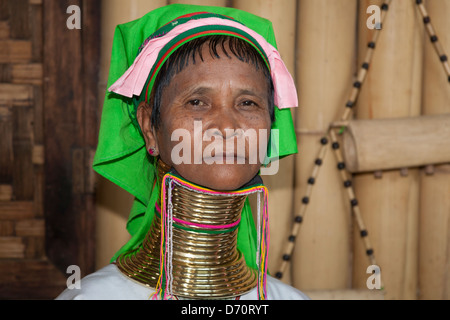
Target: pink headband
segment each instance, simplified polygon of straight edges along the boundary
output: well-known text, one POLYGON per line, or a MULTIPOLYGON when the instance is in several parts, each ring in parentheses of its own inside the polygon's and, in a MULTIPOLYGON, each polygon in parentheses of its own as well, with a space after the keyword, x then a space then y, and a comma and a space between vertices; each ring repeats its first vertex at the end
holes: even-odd
POLYGON ((175 37, 187 31, 197 27, 211 25, 220 25, 232 27, 239 29, 247 33, 254 38, 265 52, 268 58, 271 70, 271 74, 274 86, 274 101, 276 106, 280 109, 289 108, 298 106, 298 101, 296 88, 293 79, 281 58, 279 52, 260 35, 251 29, 231 20, 216 18, 205 18, 199 19, 191 20, 174 28, 164 36, 150 40, 143 49, 129 68, 108 90, 130 98, 134 95, 140 96, 142 92, 149 74, 157 60, 159 53, 164 46, 175 37))

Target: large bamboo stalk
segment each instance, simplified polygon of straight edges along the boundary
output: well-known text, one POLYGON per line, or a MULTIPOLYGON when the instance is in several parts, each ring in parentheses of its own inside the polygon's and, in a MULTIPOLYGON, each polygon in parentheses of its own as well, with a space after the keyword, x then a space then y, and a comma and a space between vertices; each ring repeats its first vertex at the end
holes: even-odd
POLYGON ((398 169, 410 167, 417 167, 431 164, 450 163, 450 114, 444 115, 436 115, 402 118, 353 120, 349 122, 343 136, 346 165, 347 169, 352 172, 365 172, 381 170, 398 169))
MULTIPOLYGON (((450 176, 450 161, 446 164, 432 167, 428 167, 421 172, 420 223, 419 262, 419 299, 441 299, 446 300, 450 299, 450 176)), ((437 36, 437 42, 430 35, 430 40, 425 43, 424 54, 423 115, 438 115, 450 114, 450 87, 445 70, 434 46, 438 43, 448 56, 450 52, 450 22, 448 18, 450 14, 450 1, 427 1, 426 6, 431 22, 428 27, 432 26, 437 36)))
MULTIPOLYGON (((355 191, 363 218, 373 245, 372 249, 381 270, 381 280, 385 287, 387 299, 415 299, 417 291, 418 207, 419 178, 417 169, 383 171, 381 177, 372 173, 358 174, 354 175, 355 191)), ((356 115, 358 119, 380 119, 416 116, 420 115, 421 89, 421 67, 423 35, 423 26, 413 1, 392 1, 388 7, 384 5, 384 10, 388 9, 388 15, 377 43, 372 62, 369 67, 366 80, 362 88, 358 102, 356 115)), ((367 275, 366 270, 370 263, 359 233, 355 233, 353 280, 354 288, 366 288, 367 275)), ((359 63, 362 64, 373 31, 368 29, 366 25, 368 5, 381 5, 382 1, 366 1, 360 0, 359 48, 359 63)))
MULTIPOLYGON (((98 268, 108 264, 112 257, 120 247, 124 245, 129 238, 126 228, 126 224, 133 199, 128 193, 112 184, 111 182, 99 177, 97 191, 97 221, 96 225, 97 243, 97 251, 96 264, 98 268)), ((109 70, 111 51, 115 28, 119 24, 128 22, 141 17, 150 11, 166 4, 165 0, 150 1, 142 0, 108 0, 102 2, 102 27, 101 62, 99 86, 100 97, 103 97, 106 91, 106 87, 109 70)), ((101 106, 104 100, 100 98, 101 106)))
MULTIPOLYGON (((290 230, 291 226, 293 208, 294 164, 294 157, 292 156, 280 160, 278 174, 263 176, 263 180, 269 191, 269 214, 271 233, 271 238, 269 252, 269 270, 276 271, 283 257, 283 251, 288 239, 288 235, 285 230, 290 230)), ((272 22, 277 42, 277 46, 285 64, 293 76, 295 70, 294 66, 296 14, 296 0, 284 0, 281 7, 280 1, 270 0, 261 0, 253 1, 235 0, 231 3, 233 7, 239 9, 264 17, 272 22)), ((281 280, 287 283, 291 282, 290 272, 288 270, 281 280)))
POLYGON ((317 174, 318 167, 314 164, 322 146, 320 141, 331 123, 343 110, 352 80, 354 55, 356 11, 356 1, 300 0, 298 8, 297 47, 297 56, 296 65, 300 107, 297 113, 296 123, 298 132, 300 151, 296 159, 296 176, 295 213, 305 219, 294 219, 293 224, 300 229, 295 244, 293 260, 293 284, 304 290, 329 289, 346 289, 349 283, 350 244, 349 240, 350 224, 349 206, 338 170, 336 161, 331 152, 326 156, 327 146, 323 151, 323 161, 320 161, 320 173, 315 181, 308 178, 317 174), (310 198, 303 197, 310 192, 310 198))

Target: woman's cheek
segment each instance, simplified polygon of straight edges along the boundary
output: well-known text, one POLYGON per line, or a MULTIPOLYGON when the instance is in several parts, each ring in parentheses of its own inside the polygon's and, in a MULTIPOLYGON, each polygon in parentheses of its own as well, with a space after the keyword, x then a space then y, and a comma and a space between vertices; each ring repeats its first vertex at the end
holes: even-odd
POLYGON ((192 163, 193 159, 192 144, 193 146, 193 135, 190 130, 190 128, 186 128, 186 126, 182 124, 176 125, 166 126, 161 129, 158 140, 159 142, 160 156, 162 160, 167 164, 171 166, 176 165, 183 163, 192 163))

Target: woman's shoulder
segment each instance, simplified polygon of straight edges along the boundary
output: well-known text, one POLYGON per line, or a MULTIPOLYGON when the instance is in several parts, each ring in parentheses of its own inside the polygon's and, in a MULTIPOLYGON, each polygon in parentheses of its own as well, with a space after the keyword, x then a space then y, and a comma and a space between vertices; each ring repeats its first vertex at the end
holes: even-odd
POLYGON ((272 300, 310 300, 310 298, 303 292, 277 279, 269 276, 267 281, 268 285, 269 299, 272 300))
POLYGON ((79 289, 65 289, 55 300, 137 300, 148 299, 153 291, 151 288, 136 283, 121 273, 115 264, 110 264, 81 279, 79 289))
MULTIPOLYGON (((299 290, 275 278, 268 275, 266 284, 267 296, 267 300, 311 300, 306 294, 299 290)), ((247 294, 242 296, 241 300, 258 300, 257 293, 257 289, 255 288, 247 294)))

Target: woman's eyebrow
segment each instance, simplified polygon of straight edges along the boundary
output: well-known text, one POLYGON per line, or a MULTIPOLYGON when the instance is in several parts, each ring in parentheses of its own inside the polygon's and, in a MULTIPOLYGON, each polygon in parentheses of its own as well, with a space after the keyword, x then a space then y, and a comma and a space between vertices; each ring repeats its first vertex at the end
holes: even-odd
POLYGON ((191 95, 201 95, 209 93, 213 91, 213 88, 209 87, 202 86, 198 87, 195 87, 186 91, 186 94, 191 95))
POLYGON ((248 89, 240 89, 238 93, 240 95, 249 95, 257 97, 261 97, 261 96, 258 92, 248 89))
MULTIPOLYGON (((189 96, 192 95, 205 95, 214 92, 216 89, 206 86, 200 86, 192 88, 191 88, 185 91, 185 94, 189 96)), ((249 89, 245 88, 240 88, 236 93, 236 95, 247 95, 264 99, 264 94, 262 94, 256 90, 249 89)))

